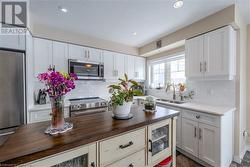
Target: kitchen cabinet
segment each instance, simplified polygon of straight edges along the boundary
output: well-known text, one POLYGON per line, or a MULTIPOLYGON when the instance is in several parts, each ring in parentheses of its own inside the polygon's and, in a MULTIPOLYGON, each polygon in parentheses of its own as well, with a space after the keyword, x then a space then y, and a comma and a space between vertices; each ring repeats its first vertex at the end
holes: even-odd
MULTIPOLYGON (((124 158, 129 155, 131 155, 134 153, 138 152, 146 147, 146 144, 145 139, 146 133, 145 128, 141 128, 141 129, 125 134, 115 137, 102 141, 99 143, 100 153, 100 166, 103 167, 113 163, 114 162, 124 158)), ((127 162, 132 163, 130 157, 127 162)), ((118 162, 118 164, 122 163, 124 162, 118 162)), ((137 155, 141 157, 140 152, 139 155, 137 155)), ((145 164, 145 159, 144 161, 144 166, 145 164)), ((144 155, 145 157, 145 153, 144 151, 144 155)))
POLYGON ((185 72, 187 77, 192 78, 198 78, 196 77, 202 78, 203 76, 202 66, 203 60, 203 51, 204 53, 203 44, 204 38, 203 36, 199 36, 197 37, 196 37, 186 41, 185 48, 185 61, 186 59, 185 66, 185 72))
POLYGON ((193 155, 194 156, 198 157, 198 136, 197 134, 198 122, 197 122, 183 118, 182 119, 182 149, 187 152, 193 155))
POLYGON ((115 78, 114 63, 114 57, 113 52, 108 51, 104 51, 103 53, 104 67, 104 78, 107 80, 114 80, 115 78))
POLYGON ((70 44, 69 43, 68 48, 69 59, 73 59, 81 61, 85 61, 86 57, 84 56, 86 56, 86 52, 84 48, 84 47, 77 45, 70 44))
POLYGON ((34 162, 22 165, 18 166, 20 167, 31 166, 49 166, 53 167, 60 166, 65 166, 84 167, 95 167, 96 165, 97 160, 96 153, 96 143, 94 143, 87 146, 83 146, 76 148, 72 150, 61 153, 48 157, 45 158, 41 160, 34 162))
POLYGON ((52 59, 52 63, 55 67, 56 70, 62 72, 68 72, 68 45, 65 43, 53 41, 52 44, 52 56, 53 54, 52 59))
POLYGON ((135 75, 134 79, 139 80, 145 80, 145 58, 141 57, 139 57, 135 56, 134 59, 134 66, 135 72, 134 76, 135 75))
POLYGON ((51 67, 52 63, 52 41, 44 39, 37 38, 33 38, 33 42, 34 62, 34 77, 36 78, 39 73, 42 73, 47 71, 50 65, 51 67))
POLYGON ((86 61, 93 62, 98 62, 102 63, 103 62, 102 55, 102 50, 97 49, 93 48, 85 48, 86 52, 86 61))
POLYGON ((104 78, 107 80, 116 80, 124 76, 124 60, 125 56, 122 54, 112 52, 108 51, 104 51, 103 53, 104 65, 104 78))
POLYGON ((135 78, 135 63, 134 59, 135 60, 134 56, 129 55, 125 55, 124 60, 124 66, 125 72, 128 76, 128 78, 133 79, 135 78))
POLYGON ((148 127, 148 164, 150 164, 150 166, 153 166, 157 164, 167 157, 171 156, 172 141, 171 140, 171 125, 172 127, 171 120, 169 119, 158 123, 153 124, 149 126, 148 127))
POLYGON ((234 78, 235 74, 236 60, 235 62, 236 52, 236 33, 230 25, 225 27, 221 28, 197 37, 186 40, 185 48, 186 64, 186 75, 189 79, 193 79, 226 80, 224 79, 231 80, 234 78))
POLYGON ((176 140, 177 150, 187 156, 191 158, 191 159, 195 157, 194 161, 198 159, 205 166, 211 165, 209 166, 219 167, 230 166, 232 160, 233 154, 233 114, 233 110, 227 112, 222 115, 218 115, 203 113, 204 112, 195 111, 176 106, 172 106, 167 104, 157 103, 157 105, 163 107, 173 109, 181 112, 177 119, 176 130, 176 140), (179 119, 181 120, 179 126, 178 123, 179 119), (178 136, 182 138, 178 140, 178 136))
POLYGON ((103 60, 102 59, 102 51, 98 49, 85 47, 77 45, 69 44, 69 58, 71 59, 75 59, 80 61, 91 62, 100 62, 100 64, 103 60))
POLYGON ((216 166, 218 166, 219 158, 219 144, 220 146, 219 139, 219 128, 209 125, 201 123, 199 123, 199 159, 200 159, 206 162, 211 165, 216 166))
MULTIPOLYGON (((41 109, 43 108, 35 110, 34 109, 30 109, 28 112, 28 123, 34 123, 38 122, 49 121, 51 118, 51 109, 47 108, 41 109)), ((66 107, 64 109, 64 116, 65 118, 69 117, 69 109, 70 108, 66 107)))

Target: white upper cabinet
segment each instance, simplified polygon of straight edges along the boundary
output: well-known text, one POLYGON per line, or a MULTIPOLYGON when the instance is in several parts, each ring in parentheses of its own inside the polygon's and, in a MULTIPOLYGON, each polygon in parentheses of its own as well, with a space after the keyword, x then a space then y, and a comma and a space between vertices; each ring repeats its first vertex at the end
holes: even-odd
POLYGON ((235 66, 233 66, 235 54, 235 46, 234 41, 236 40, 234 31, 231 26, 228 26, 211 32, 204 35, 204 68, 205 76, 208 77, 219 76, 223 77, 231 75, 235 75, 235 74, 234 70, 235 66))
POLYGON ((86 57, 86 61, 95 62, 103 62, 102 55, 102 50, 97 49, 93 48, 84 48, 86 49, 85 51, 86 57))
POLYGON ((107 80, 111 80, 115 79, 114 63, 114 57, 113 52, 107 51, 103 51, 104 68, 104 78, 107 80))
POLYGON ((223 80, 228 79, 230 80, 234 78, 235 74, 235 63, 236 65, 235 58, 236 54, 235 50, 236 46, 236 39, 235 32, 231 26, 227 26, 222 28, 205 34, 188 40, 186 40, 185 54, 186 56, 186 75, 189 79, 196 78, 200 79, 200 78, 216 80, 223 80))
POLYGON ((125 72, 124 67, 124 62, 125 56, 122 54, 116 53, 114 56, 114 61, 115 59, 114 64, 114 69, 116 74, 115 77, 116 79, 123 78, 125 72))
POLYGON ((85 61, 86 59, 86 52, 82 46, 69 44, 68 46, 69 58, 70 59, 74 59, 82 61, 85 61))
POLYGON ((139 80, 145 80, 145 58, 141 57, 136 57, 135 55, 134 59, 134 63, 135 75, 134 79, 139 80))
POLYGON ((53 41, 52 44, 53 47, 52 52, 52 62, 55 67, 56 70, 59 71, 64 72, 68 72, 68 45, 65 43, 53 41))
POLYGON ((134 56, 126 55, 125 54, 124 61, 124 66, 125 72, 128 76, 129 79, 134 79, 135 75, 135 65, 134 65, 135 63, 134 58, 135 60, 134 56))
POLYGON ((186 41, 185 48, 185 65, 186 69, 185 72, 187 77, 190 78, 199 77, 203 77, 203 72, 202 68, 203 60, 203 51, 204 53, 203 44, 204 38, 203 36, 199 36, 197 37, 196 37, 186 41))
POLYGON ((124 62, 125 56, 123 54, 107 51, 103 51, 104 67, 104 78, 107 80, 116 80, 124 76, 124 62))
POLYGON ((48 70, 49 66, 52 66, 52 41, 44 39, 36 38, 34 38, 33 40, 34 44, 33 42, 34 51, 33 49, 34 55, 34 77, 38 77, 36 76, 40 73, 46 72, 48 70))

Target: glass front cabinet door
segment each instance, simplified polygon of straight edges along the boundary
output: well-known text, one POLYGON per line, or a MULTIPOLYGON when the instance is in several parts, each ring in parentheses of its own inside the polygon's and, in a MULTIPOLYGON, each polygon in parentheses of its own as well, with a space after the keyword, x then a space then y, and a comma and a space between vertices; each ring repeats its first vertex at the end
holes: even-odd
POLYGON ((170 156, 171 156, 171 132, 171 119, 169 119, 158 123, 152 124, 152 125, 148 127, 148 164, 152 165, 152 166, 157 164, 166 158, 170 156))
POLYGON ((80 147, 64 152, 48 157, 46 157, 44 158, 28 164, 22 165, 19 166, 24 167, 28 167, 26 166, 33 167, 96 167, 96 144, 92 144, 88 146, 84 146, 80 147))

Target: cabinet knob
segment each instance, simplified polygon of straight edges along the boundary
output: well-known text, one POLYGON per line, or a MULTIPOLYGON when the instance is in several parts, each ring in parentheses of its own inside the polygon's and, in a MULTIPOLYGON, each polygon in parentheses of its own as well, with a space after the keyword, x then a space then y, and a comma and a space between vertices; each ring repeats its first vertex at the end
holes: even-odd
POLYGON ((200 115, 196 115, 196 118, 199 119, 200 117, 200 115))
POLYGON ((95 163, 93 161, 90 166, 93 167, 95 167, 95 163))
POLYGON ((128 167, 133 167, 135 166, 131 163, 131 165, 130 163, 128 167))

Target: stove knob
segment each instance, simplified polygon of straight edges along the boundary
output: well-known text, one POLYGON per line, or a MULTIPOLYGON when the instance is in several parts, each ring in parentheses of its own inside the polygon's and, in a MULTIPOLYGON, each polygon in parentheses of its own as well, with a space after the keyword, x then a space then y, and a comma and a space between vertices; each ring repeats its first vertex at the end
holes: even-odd
POLYGON ((81 109, 81 105, 79 104, 76 106, 77 110, 80 110, 81 109))

